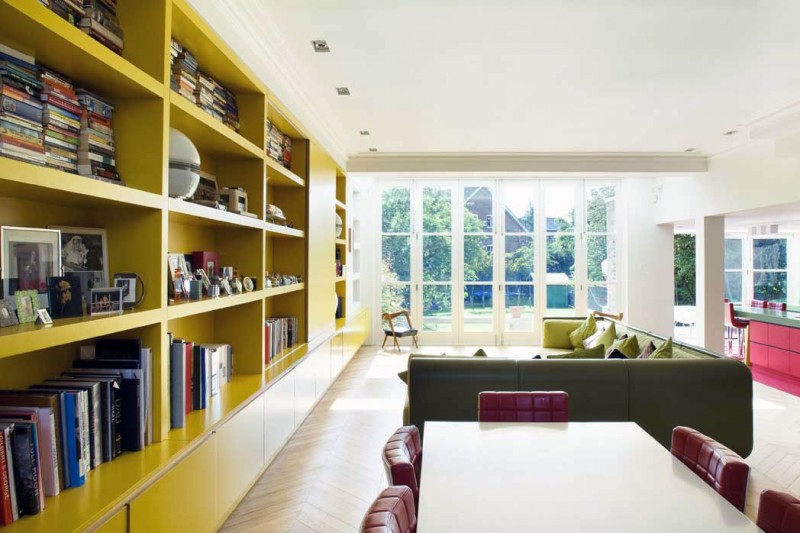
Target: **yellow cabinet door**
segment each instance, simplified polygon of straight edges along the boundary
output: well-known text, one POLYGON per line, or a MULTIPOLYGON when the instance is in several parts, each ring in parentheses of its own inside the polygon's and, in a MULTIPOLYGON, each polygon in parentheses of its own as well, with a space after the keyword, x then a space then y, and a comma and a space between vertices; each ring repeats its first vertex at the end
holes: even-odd
POLYGON ((216 432, 218 450, 217 457, 218 473, 217 498, 220 516, 227 516, 261 473, 265 464, 264 451, 264 426, 265 422, 264 399, 262 395, 238 413, 216 432))
POLYGON ((95 533, 127 533, 128 529, 128 508, 125 506, 111 517, 111 518, 95 529, 95 533))
POLYGON ((151 533, 180 531, 198 533, 215 531, 221 521, 216 500, 217 472, 216 464, 217 454, 217 440, 212 433, 201 445, 182 460, 163 477, 141 495, 132 501, 129 507, 131 533, 151 533))

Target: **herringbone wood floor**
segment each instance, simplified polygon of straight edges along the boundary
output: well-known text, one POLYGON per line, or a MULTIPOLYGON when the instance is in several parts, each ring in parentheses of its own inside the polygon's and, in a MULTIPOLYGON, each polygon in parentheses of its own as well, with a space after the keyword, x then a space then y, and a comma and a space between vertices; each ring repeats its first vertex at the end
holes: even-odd
MULTIPOLYGON (((408 347, 402 353, 371 347, 363 347, 223 526, 222 532, 357 532, 364 512, 386 482, 380 455, 385 440, 401 423, 406 388, 395 374, 406 367, 408 347)), ((755 519, 759 493, 765 488, 776 488, 800 495, 800 399, 757 383, 754 387, 755 444, 753 453, 747 460, 752 468, 746 512, 755 519)), ((435 347, 419 350, 426 353, 473 354, 475 347, 435 347)), ((496 348, 487 348, 489 355, 514 355, 531 352, 531 348, 496 348)))

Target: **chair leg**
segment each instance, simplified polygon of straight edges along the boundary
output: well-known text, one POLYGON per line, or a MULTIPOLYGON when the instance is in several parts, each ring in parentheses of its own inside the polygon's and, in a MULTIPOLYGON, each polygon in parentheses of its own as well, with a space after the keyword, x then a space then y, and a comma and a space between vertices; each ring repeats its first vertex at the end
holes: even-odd
POLYGON ((411 338, 413 338, 414 344, 417 349, 419 348, 419 346, 417 340, 417 336, 415 335, 411 338))
POLYGON ((394 344, 397 350, 400 351, 400 346, 398 342, 396 335, 394 338, 393 336, 394 342, 394 344))
POLYGON ((389 335, 385 336, 382 346, 382 350, 385 346, 385 344, 388 339, 389 335))

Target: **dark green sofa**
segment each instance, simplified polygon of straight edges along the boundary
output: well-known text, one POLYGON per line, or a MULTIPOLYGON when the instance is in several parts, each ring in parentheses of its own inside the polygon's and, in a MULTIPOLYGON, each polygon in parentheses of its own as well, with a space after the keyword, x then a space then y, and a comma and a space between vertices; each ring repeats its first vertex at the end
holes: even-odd
MULTIPOLYGON (((751 453, 753 444, 752 378, 749 368, 740 362, 717 356, 710 352, 682 345, 681 349, 699 351, 698 357, 652 360, 627 360, 613 359, 591 360, 570 359, 550 360, 410 355, 408 371, 408 402, 405 422, 418 426, 423 433, 425 421, 476 421, 478 392, 490 390, 564 390, 570 395, 570 419, 574 421, 634 421, 664 446, 669 449, 672 429, 679 425, 690 426, 721 442, 744 457, 751 453)), ((626 326, 630 332, 636 329, 626 326)))

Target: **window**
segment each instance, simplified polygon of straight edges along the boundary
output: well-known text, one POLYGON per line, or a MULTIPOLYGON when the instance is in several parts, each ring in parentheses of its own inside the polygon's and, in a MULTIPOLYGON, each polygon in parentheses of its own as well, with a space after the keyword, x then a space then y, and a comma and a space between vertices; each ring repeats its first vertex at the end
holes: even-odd
POLYGON ((575 309, 575 252, 576 248, 575 223, 575 186, 571 184, 549 183, 545 185, 544 206, 546 221, 546 309, 575 309))
POLYGON ((731 302, 738 303, 742 303, 743 285, 743 240, 740 238, 725 238, 724 266, 725 270, 724 275, 724 296, 731 302))
POLYGON ((391 187, 383 190, 382 197, 381 273, 382 289, 382 312, 391 312, 403 309, 410 309, 411 291, 411 192, 410 187, 391 187))
POLYGON ((611 185, 586 187, 586 237, 587 259, 588 303, 589 310, 615 313, 619 311, 616 299, 617 266, 616 203, 615 187, 611 185))
POLYGON ((787 243, 785 238, 754 238, 753 243, 753 299, 781 302, 786 302, 787 294, 787 243))

